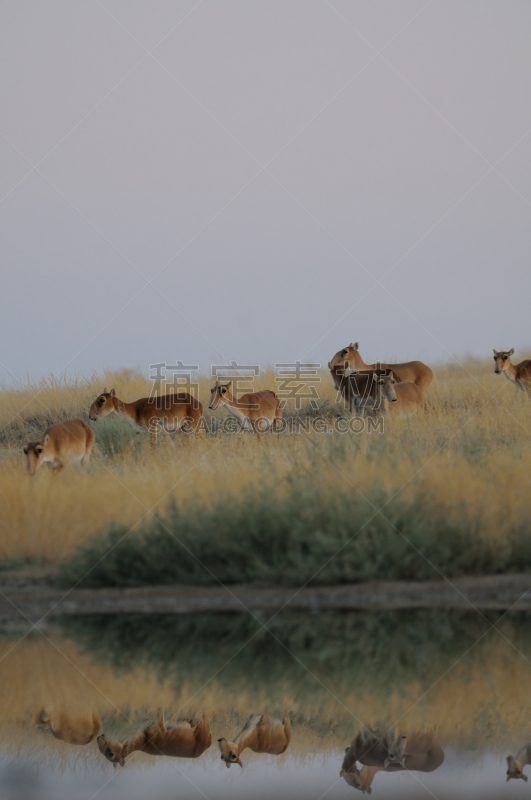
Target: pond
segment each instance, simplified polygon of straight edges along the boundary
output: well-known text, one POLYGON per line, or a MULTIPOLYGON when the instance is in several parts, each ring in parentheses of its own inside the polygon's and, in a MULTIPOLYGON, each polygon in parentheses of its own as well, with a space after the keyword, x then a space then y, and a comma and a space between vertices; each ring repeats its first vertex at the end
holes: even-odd
POLYGON ((347 798, 369 793, 384 798, 500 798, 524 796, 527 744, 531 737, 527 687, 531 676, 531 628, 528 615, 432 611, 283 613, 274 616, 221 613, 153 616, 133 615, 64 618, 41 630, 5 631, 0 641, 0 700, 2 709, 0 775, 1 798, 40 798, 185 798, 347 798), (509 766, 514 780, 507 780, 507 755, 515 758, 509 766))

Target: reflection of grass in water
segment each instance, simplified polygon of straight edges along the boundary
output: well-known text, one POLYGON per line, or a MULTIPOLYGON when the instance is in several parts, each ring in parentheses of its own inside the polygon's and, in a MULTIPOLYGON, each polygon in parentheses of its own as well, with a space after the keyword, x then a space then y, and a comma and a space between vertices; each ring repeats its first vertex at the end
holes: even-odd
MULTIPOLYGON (((493 630, 476 645, 488 626, 477 614, 427 611, 406 613, 282 614, 270 625, 281 644, 246 616, 237 614, 70 619, 63 622, 63 638, 54 635, 50 642, 39 633, 17 644, 0 640, 3 680, 0 686, 1 717, 0 740, 5 751, 20 752, 26 747, 28 726, 33 729, 36 715, 41 708, 98 709, 109 736, 128 737, 162 706, 169 717, 213 715, 212 736, 234 736, 250 713, 294 710, 292 754, 305 755, 348 745, 362 722, 384 729, 399 720, 403 730, 435 728, 443 747, 458 745, 513 751, 529 736, 528 710, 524 700, 531 654, 531 636, 526 615, 504 618, 500 629, 525 658, 493 630), (311 671, 312 676, 289 654, 283 644, 311 671)), ((40 733, 32 736, 36 747, 41 740, 50 754, 67 750, 81 760, 90 748, 74 748, 40 733)))

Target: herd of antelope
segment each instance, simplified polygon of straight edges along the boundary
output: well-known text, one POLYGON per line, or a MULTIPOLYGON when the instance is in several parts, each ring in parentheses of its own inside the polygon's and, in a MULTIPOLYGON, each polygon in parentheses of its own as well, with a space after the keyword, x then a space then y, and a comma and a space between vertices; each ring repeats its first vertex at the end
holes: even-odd
MULTIPOLYGON (((204 714, 199 720, 187 719, 171 723, 166 721, 162 710, 158 711, 155 722, 141 731, 133 738, 122 741, 112 741, 101 731, 102 721, 97 711, 91 710, 84 715, 42 710, 36 719, 39 729, 50 731, 55 738, 72 745, 88 745, 96 739, 100 753, 115 767, 125 766, 126 760, 136 751, 153 756, 167 756, 181 758, 199 758, 212 746, 210 719, 204 714)), ((345 750, 340 775, 347 784, 365 794, 371 794, 374 778, 380 772, 414 771, 433 772, 444 762, 444 752, 433 732, 388 734, 367 728, 364 733, 358 733, 345 750)), ((246 721, 241 731, 231 740, 220 736, 217 741, 221 759, 228 769, 233 763, 243 767, 242 754, 247 749, 255 753, 278 756, 286 752, 292 738, 291 718, 289 714, 273 716, 266 714, 252 714, 246 721)), ((506 780, 516 779, 529 780, 523 771, 525 766, 531 764, 531 742, 519 749, 516 757, 507 756, 506 780)))
MULTIPOLYGON (((334 355, 328 366, 336 389, 350 412, 358 414, 368 413, 379 416, 388 412, 408 416, 427 408, 427 391, 433 379, 432 370, 419 360, 393 364, 381 363, 369 365, 362 360, 358 343, 351 343, 334 355)), ((89 419, 94 422, 111 414, 121 414, 140 426, 149 429, 152 445, 156 445, 157 435, 160 431, 177 431, 184 428, 200 436, 207 436, 202 426, 203 407, 200 401, 187 392, 178 392, 126 402, 117 397, 113 388, 108 393, 105 389, 90 406, 89 419)), ((28 443, 24 448, 29 471, 33 475, 44 462, 59 473, 71 463, 89 461, 95 440, 94 430, 82 420, 72 419, 51 425, 40 440, 28 443)), ((222 407, 260 438, 260 433, 266 431, 280 431, 282 422, 282 404, 275 392, 268 390, 248 393, 236 399, 232 392, 232 381, 223 384, 217 381, 211 391, 209 409, 214 410, 222 407)), ((514 348, 509 351, 494 351, 495 374, 502 373, 520 389, 531 393, 531 359, 515 364, 511 363, 514 348)))

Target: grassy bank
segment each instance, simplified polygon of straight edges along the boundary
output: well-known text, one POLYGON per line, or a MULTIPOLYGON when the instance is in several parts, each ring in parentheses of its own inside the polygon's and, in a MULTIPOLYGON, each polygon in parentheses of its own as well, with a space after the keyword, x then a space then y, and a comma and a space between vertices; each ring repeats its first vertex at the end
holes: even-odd
MULTIPOLYGON (((200 582, 214 579, 175 539, 174 535, 223 581, 252 579, 301 584, 354 535, 353 539, 320 574, 319 581, 362 580, 372 577, 437 577, 415 548, 446 574, 480 573, 529 568, 527 533, 531 528, 531 508, 528 502, 528 477, 531 471, 531 403, 507 381, 493 375, 491 363, 469 362, 463 368, 440 367, 430 388, 431 411, 412 419, 386 419, 384 432, 332 434, 313 429, 299 435, 265 436, 260 443, 249 434, 217 434, 200 441, 183 434, 163 438, 153 453, 145 432, 116 417, 96 423, 96 449, 87 469, 73 467, 58 477, 43 469, 34 480, 25 471, 22 443, 40 434, 49 423, 69 415, 86 419, 90 403, 104 386, 115 386, 118 396, 127 401, 150 393, 151 385, 139 375, 124 373, 71 383, 48 383, 0 392, 0 528, 0 562, 62 564, 64 580, 79 579, 124 533, 126 538, 87 579, 121 585, 185 579, 200 582), (390 522, 372 514, 385 503, 383 512, 390 522)), ((317 414, 329 421, 339 413, 330 376, 323 372, 316 387, 320 401, 317 414)), ((208 404, 210 381, 201 380, 197 391, 206 410, 208 404)), ((254 388, 276 388, 274 375, 265 373, 254 388)), ((288 417, 302 413, 288 405, 288 417)))

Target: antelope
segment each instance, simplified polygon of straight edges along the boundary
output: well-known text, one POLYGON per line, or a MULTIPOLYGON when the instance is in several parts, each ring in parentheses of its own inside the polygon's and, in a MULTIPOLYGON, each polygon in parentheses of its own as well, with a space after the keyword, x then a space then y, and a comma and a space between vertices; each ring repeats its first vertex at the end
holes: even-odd
POLYGON ((520 389, 531 393, 531 359, 522 360, 519 364, 512 364, 510 357, 514 354, 514 347, 509 351, 499 351, 493 350, 494 354, 495 367, 494 372, 498 374, 502 373, 520 389))
POLYGON ((223 385, 217 381, 215 385, 211 390, 211 397, 209 405, 210 410, 216 410, 220 404, 226 407, 230 414, 238 419, 244 426, 247 422, 260 440, 260 432, 267 429, 279 431, 282 421, 282 410, 280 401, 273 391, 267 390, 242 395, 239 399, 234 399, 231 388, 232 380, 223 385))
POLYGON ((357 410, 359 407, 377 403, 379 399, 379 385, 374 378, 380 378, 387 375, 388 370, 384 369, 371 370, 346 374, 349 364, 347 360, 343 364, 339 363, 335 365, 331 362, 327 363, 336 387, 343 397, 351 413, 354 406, 357 410))
POLYGON ((114 388, 108 393, 105 388, 92 404, 89 413, 90 420, 95 421, 112 413, 122 414, 138 425, 146 428, 150 431, 151 443, 154 447, 157 440, 157 435, 160 430, 179 430, 186 424, 194 433, 205 436, 205 432, 201 427, 203 412, 202 404, 192 396, 185 392, 172 393, 161 396, 140 399, 128 404, 117 397, 114 388))
POLYGON ((351 369, 362 370, 372 370, 377 368, 386 369, 391 369, 394 373, 398 381, 408 381, 414 383, 425 393, 431 383, 433 378, 433 373, 431 369, 421 361, 413 361, 394 364, 381 363, 370 365, 365 364, 359 352, 359 344, 356 342, 349 345, 336 353, 331 361, 333 366, 348 360, 351 369))
POLYGON ((103 733, 96 738, 100 752, 116 767, 125 765, 125 759, 134 752, 141 752, 154 756, 169 756, 183 758, 198 758, 211 746, 212 740, 209 721, 204 714, 194 726, 192 720, 180 721, 172 725, 167 725, 164 720, 163 710, 159 710, 156 724, 148 727, 135 738, 121 743, 111 743, 103 733))
POLYGON ((278 755, 286 751, 289 745, 291 737, 291 727, 290 718, 287 714, 284 719, 270 718, 269 714, 251 715, 240 732, 232 742, 223 737, 218 739, 218 745, 221 755, 221 760, 225 762, 227 769, 231 764, 236 763, 243 768, 240 756, 243 751, 248 748, 256 753, 278 755))
POLYGON ((372 794, 371 785, 376 774, 381 771, 390 772, 405 770, 432 772, 444 762, 444 752, 432 733, 408 735, 403 734, 390 739, 385 735, 381 736, 376 732, 371 732, 363 737, 360 733, 345 750, 345 754, 340 775, 349 785, 367 794, 372 794), (363 765, 360 771, 357 765, 358 760, 363 765))
POLYGON ((83 716, 74 716, 70 713, 66 711, 55 712, 43 710, 38 716, 37 720, 37 724, 39 728, 50 730, 54 738, 58 739, 72 745, 86 745, 92 742, 96 737, 100 731, 102 726, 101 719, 97 711, 93 710, 83 716))
POLYGON ((22 450, 27 457, 27 465, 32 477, 45 462, 58 473, 63 471, 71 461, 83 463, 89 461, 95 440, 95 435, 92 429, 84 422, 78 419, 70 419, 53 425, 47 428, 41 440, 28 443, 22 450))
POLYGON ((388 407, 396 414, 400 413, 404 416, 410 416, 425 408, 425 398, 424 394, 417 384, 409 382, 397 382, 392 370, 389 374, 381 376, 374 375, 375 382, 379 385, 379 397, 374 409, 384 414, 388 407))
POLYGON ((531 764, 531 743, 528 743, 519 750, 516 757, 510 756, 507 757, 507 782, 511 779, 522 779, 526 782, 529 780, 523 771, 523 767, 528 764, 531 764))

